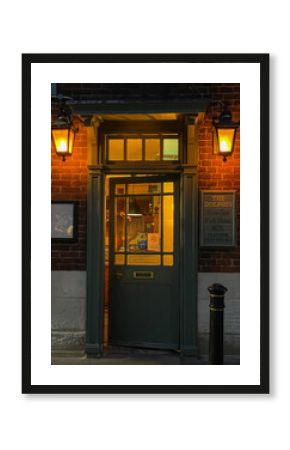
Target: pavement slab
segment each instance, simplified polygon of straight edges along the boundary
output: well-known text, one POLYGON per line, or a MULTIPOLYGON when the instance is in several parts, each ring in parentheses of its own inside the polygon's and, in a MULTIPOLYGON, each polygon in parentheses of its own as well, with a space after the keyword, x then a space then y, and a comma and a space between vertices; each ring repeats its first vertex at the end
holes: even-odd
MULTIPOLYGON (((67 351, 61 352, 60 351, 52 353, 51 364, 54 365, 208 365, 208 355, 192 356, 186 356, 179 352, 171 351, 148 350, 142 349, 116 349, 106 349, 101 357, 88 355, 84 352, 71 352, 67 351)), ((224 365, 240 365, 240 360, 239 355, 224 355, 224 365)))

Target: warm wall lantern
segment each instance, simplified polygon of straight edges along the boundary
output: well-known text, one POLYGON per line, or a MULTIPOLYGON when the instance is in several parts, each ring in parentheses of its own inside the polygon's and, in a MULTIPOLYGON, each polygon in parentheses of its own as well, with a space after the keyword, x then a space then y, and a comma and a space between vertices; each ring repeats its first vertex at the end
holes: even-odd
POLYGON ((232 114, 224 103, 221 103, 222 107, 222 111, 219 118, 213 120, 213 150, 214 154, 218 154, 223 156, 223 161, 226 161, 228 156, 232 154, 234 147, 236 132, 237 128, 239 127, 239 123, 232 121, 232 114))
POLYGON ((66 157, 72 155, 75 136, 77 130, 73 127, 72 116, 71 111, 66 104, 66 102, 69 98, 60 96, 55 99, 59 102, 59 111, 57 115, 57 119, 52 123, 51 130, 52 139, 57 155, 62 157, 62 160, 65 161, 66 157))

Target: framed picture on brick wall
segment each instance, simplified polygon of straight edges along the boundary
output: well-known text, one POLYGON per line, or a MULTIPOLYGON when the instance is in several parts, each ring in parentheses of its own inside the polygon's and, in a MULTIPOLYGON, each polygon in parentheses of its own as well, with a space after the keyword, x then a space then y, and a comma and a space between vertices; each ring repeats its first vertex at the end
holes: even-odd
POLYGON ((130 55, 88 54, 24 54, 23 59, 23 130, 32 130, 23 134, 23 236, 23 393, 184 393, 269 393, 269 54, 135 54, 130 55), (58 94, 57 102, 67 99, 76 130, 73 153, 64 162, 51 147, 52 102, 58 94), (117 340, 117 347, 132 346, 168 352, 156 362, 151 353, 114 354, 112 348, 117 340), (51 352, 52 344, 58 349, 64 342, 82 352, 82 357, 60 359, 51 352), (220 153, 212 150, 212 128, 218 129, 216 116, 219 120, 220 153), (226 318, 218 340, 211 318, 226 318), (71 198, 79 202, 78 244, 67 245, 76 239, 76 204, 71 198), (228 145, 224 117, 230 130, 236 134, 232 146, 228 145), (156 327, 143 335, 147 340, 139 339, 140 325, 156 327), (218 360, 211 354, 224 348, 223 343, 230 350, 218 360), (203 210, 199 210, 199 192, 205 192, 203 210), (233 335, 234 354, 228 344, 233 335), (149 245, 152 235, 159 245, 149 245), (123 340, 116 335, 125 328, 123 340), (201 242, 199 246, 199 228, 202 224, 201 242), (43 143, 43 151, 39 152, 39 142, 43 143), (76 370, 75 365, 83 365, 82 370, 76 370), (118 311, 125 312, 119 321, 118 311), (131 335, 126 336, 128 322, 131 335), (115 295, 115 305, 110 297, 115 295), (165 302, 174 297, 174 302, 165 302))
POLYGON ((220 248, 227 247, 236 247, 236 236, 237 232, 236 227, 236 193, 233 191, 208 191, 202 190, 199 194, 199 208, 200 212, 199 235, 199 243, 201 247, 216 247, 220 248))
POLYGON ((77 202, 57 201, 53 201, 51 204, 51 237, 53 242, 73 242, 76 240, 77 226, 77 202))

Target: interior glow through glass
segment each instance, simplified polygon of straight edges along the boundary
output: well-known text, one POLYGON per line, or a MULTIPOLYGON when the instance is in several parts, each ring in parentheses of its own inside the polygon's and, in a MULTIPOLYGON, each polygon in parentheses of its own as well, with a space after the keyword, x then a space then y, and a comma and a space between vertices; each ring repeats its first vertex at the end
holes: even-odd
POLYGON ((161 160, 166 161, 177 161, 179 158, 179 141, 178 137, 164 137, 163 139, 161 135, 156 137, 149 137, 131 138, 123 137, 117 138, 109 137, 107 141, 107 161, 159 161, 161 160))
POLYGON ((174 261, 174 184, 172 181, 164 182, 116 184, 114 191, 114 254, 115 252, 114 260, 116 265, 161 265, 172 266, 174 261))

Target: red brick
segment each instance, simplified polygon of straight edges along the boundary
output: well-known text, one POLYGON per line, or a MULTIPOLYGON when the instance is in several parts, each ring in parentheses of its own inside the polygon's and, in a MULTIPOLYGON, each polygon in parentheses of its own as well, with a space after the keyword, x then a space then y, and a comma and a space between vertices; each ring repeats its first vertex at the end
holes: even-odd
MULTIPOLYGON (((87 132, 81 121, 76 120, 79 131, 76 135, 74 154, 64 162, 57 156, 53 148, 51 153, 52 173, 52 200, 75 200, 79 202, 77 240, 74 244, 52 244, 52 270, 86 270, 86 231, 87 227, 86 218, 87 178, 88 174, 87 165, 87 132)), ((220 107, 216 106, 210 109, 199 129, 199 152, 198 189, 215 189, 222 190, 233 189, 237 190, 237 237, 238 243, 240 234, 239 225, 239 207, 240 201, 239 197, 240 159, 240 134, 238 129, 235 143, 234 154, 224 163, 221 156, 212 154, 212 118, 218 116, 220 112, 220 107)), ((234 272, 239 270, 239 249, 214 250, 199 249, 199 271, 222 272, 224 271, 234 272)), ((234 120, 239 120, 240 115, 239 106, 240 84, 227 84, 199 84, 193 87, 195 94, 205 96, 213 101, 222 100, 227 102, 232 112, 234 120)), ((112 98, 122 98, 116 87, 114 92, 105 85, 83 84, 76 85, 72 84, 60 84, 64 94, 74 96, 78 91, 80 99, 86 94, 91 100, 99 88, 99 99, 112 98)), ((185 95, 181 84, 178 89, 179 95, 185 95)), ((137 98, 143 94, 141 89, 135 93, 137 98)))

